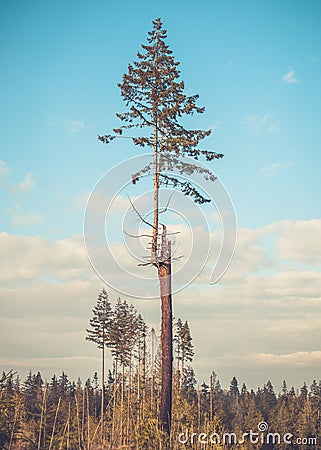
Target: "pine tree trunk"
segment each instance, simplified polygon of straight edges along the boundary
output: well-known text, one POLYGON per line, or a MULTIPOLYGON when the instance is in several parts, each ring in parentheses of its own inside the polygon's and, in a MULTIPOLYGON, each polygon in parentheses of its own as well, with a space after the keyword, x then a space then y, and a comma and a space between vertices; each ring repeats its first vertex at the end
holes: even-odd
POLYGON ((166 241, 166 229, 163 233, 162 251, 167 254, 167 258, 163 263, 159 265, 158 271, 158 275, 160 283, 161 305, 162 314, 161 333, 162 361, 162 369, 161 373, 162 379, 160 406, 160 417, 161 427, 169 436, 171 427, 172 395, 172 365, 173 359, 172 336, 172 304, 171 281, 171 272, 170 243, 166 241))
POLYGON ((150 402, 150 407, 151 411, 153 411, 154 405, 154 379, 155 379, 154 375, 154 371, 155 353, 155 346, 154 348, 155 342, 155 340, 154 331, 151 336, 152 341, 151 344, 152 348, 151 349, 151 383, 150 402))
POLYGON ((123 419, 124 399, 124 395, 125 389, 124 385, 125 381, 125 364, 123 360, 122 365, 122 374, 121 391, 121 395, 120 414, 120 444, 121 448, 123 444, 123 419))
POLYGON ((158 158, 158 135, 157 124, 157 120, 155 117, 154 130, 154 163, 153 186, 153 206, 154 210, 153 229, 152 245, 151 254, 151 261, 154 266, 158 267, 158 259, 157 255, 158 245, 158 236, 159 214, 158 204, 159 202, 159 170, 158 163, 159 165, 158 158))
POLYGON ((87 414, 87 450, 90 450, 90 419, 89 402, 89 397, 88 386, 86 386, 86 396, 87 414))
POLYGON ((82 441, 84 444, 85 440, 84 436, 85 428, 85 388, 83 389, 83 393, 82 410, 82 441))
POLYGON ((213 419, 213 391, 214 393, 213 372, 210 377, 210 411, 209 418, 211 422, 213 419))
POLYGON ((114 378, 113 395, 113 403, 112 422, 112 427, 110 445, 110 449, 112 449, 115 444, 115 431, 116 411, 116 407, 117 403, 116 401, 117 385, 117 381, 118 361, 118 357, 115 358, 114 374, 114 378))
MULTIPOLYGON (((158 134, 158 119, 156 112, 154 118, 154 184, 153 188, 154 200, 154 212, 153 231, 151 255, 151 263, 157 268, 160 285, 161 307, 162 314, 161 333, 162 361, 162 380, 160 404, 160 428, 170 436, 171 422, 172 400, 172 373, 173 369, 172 328, 172 305, 171 282, 171 251, 170 242, 167 241, 166 231, 166 227, 163 226, 162 238, 160 252, 161 254, 159 259, 158 244, 159 228, 159 164, 158 153, 159 149, 158 134)), ((156 111, 158 108, 158 97, 154 106, 156 111)))
POLYGON ((102 357, 102 377, 101 375, 102 382, 102 386, 101 405, 101 442, 103 447, 104 445, 104 397, 105 377, 105 335, 103 338, 102 357))
MULTIPOLYGON (((126 438, 125 445, 128 445, 129 441, 129 437, 130 419, 131 405, 132 397, 131 399, 132 381, 132 349, 130 352, 129 377, 128 384, 127 407, 127 415, 126 434, 126 438)), ((139 417, 139 413, 138 411, 138 415, 139 417)))

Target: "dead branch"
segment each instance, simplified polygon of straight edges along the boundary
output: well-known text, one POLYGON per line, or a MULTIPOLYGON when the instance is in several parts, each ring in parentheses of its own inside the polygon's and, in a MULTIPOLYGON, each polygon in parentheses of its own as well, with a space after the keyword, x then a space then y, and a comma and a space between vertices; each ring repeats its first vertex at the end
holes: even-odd
POLYGON ((129 201, 134 211, 138 216, 140 218, 142 222, 151 227, 154 229, 156 228, 152 225, 152 224, 145 220, 141 214, 139 212, 132 202, 129 196, 128 197, 129 201))
POLYGON ((175 192, 173 191, 169 198, 167 203, 165 207, 162 211, 159 211, 159 214, 166 212, 168 208, 170 202, 175 192))
POLYGON ((129 233, 124 230, 123 229, 123 233, 130 237, 139 239, 139 238, 143 237, 147 237, 152 238, 152 235, 144 234, 137 235, 133 235, 129 233))

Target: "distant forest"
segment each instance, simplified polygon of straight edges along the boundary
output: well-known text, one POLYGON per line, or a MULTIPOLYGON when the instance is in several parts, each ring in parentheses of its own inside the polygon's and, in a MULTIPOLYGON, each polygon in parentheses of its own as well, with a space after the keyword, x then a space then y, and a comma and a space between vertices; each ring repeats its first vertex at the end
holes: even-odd
POLYGON ((240 386, 234 376, 228 389, 223 389, 214 371, 202 385, 198 386, 192 364, 194 354, 192 338, 188 322, 177 318, 174 323, 174 352, 173 405, 171 442, 159 431, 158 422, 161 362, 158 338, 153 328, 149 328, 140 314, 124 300, 119 299, 113 309, 104 289, 98 298, 87 333, 87 339, 94 342, 102 350, 101 341, 113 357, 113 365, 107 370, 103 393, 98 367, 91 379, 72 381, 64 371, 58 378, 55 374, 50 381, 45 381, 40 372, 30 373, 23 382, 15 372, 3 373, 0 379, 0 449, 11 450, 46 450, 151 449, 267 449, 316 449, 321 447, 316 444, 320 439, 321 382, 313 381, 309 387, 305 382, 300 389, 289 388, 284 380, 282 392, 276 393, 270 381, 256 391, 247 389, 246 384, 240 386), (258 427, 268 426, 266 433, 259 432, 260 443, 247 439, 241 444, 242 433, 258 432, 258 427), (279 443, 276 435, 271 437, 273 443, 262 442, 268 432, 278 433, 281 438, 279 443), (103 319, 106 327, 100 328, 103 319), (291 434, 292 444, 287 443, 291 434), (102 392, 103 396, 103 416, 102 411, 102 392), (108 310, 108 319, 104 313, 108 310))

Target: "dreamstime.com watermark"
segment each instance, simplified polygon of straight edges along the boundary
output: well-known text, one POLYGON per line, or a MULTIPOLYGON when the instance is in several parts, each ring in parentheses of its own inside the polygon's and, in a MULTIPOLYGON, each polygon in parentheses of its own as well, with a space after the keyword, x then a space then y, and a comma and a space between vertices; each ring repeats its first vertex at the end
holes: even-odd
POLYGON ((279 444, 294 445, 317 445, 317 437, 295 437, 291 432, 281 433, 269 431, 269 425, 265 422, 260 422, 255 431, 251 430, 243 433, 238 436, 234 433, 230 433, 228 432, 220 434, 215 432, 211 433, 206 433, 202 432, 198 433, 194 432, 190 433, 188 429, 178 435, 178 442, 181 444, 202 444, 213 445, 213 446, 222 444, 229 445, 252 443, 253 444, 264 444, 275 445, 279 444))

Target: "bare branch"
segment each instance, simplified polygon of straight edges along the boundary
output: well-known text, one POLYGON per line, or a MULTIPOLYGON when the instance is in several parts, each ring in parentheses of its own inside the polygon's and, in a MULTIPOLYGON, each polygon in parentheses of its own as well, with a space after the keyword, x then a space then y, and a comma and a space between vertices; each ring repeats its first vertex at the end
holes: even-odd
POLYGON ((159 214, 166 212, 170 203, 171 200, 175 192, 173 191, 169 198, 167 203, 164 209, 160 211, 159 210, 159 214))
POLYGON ((127 232, 123 229, 123 233, 130 237, 139 239, 139 238, 143 237, 147 237, 152 238, 152 235, 143 234, 137 235, 133 235, 127 232))
POLYGON ((129 201, 134 211, 138 216, 141 220, 142 222, 151 227, 154 228, 154 226, 143 218, 142 216, 136 208, 132 202, 129 196, 128 197, 129 201))

